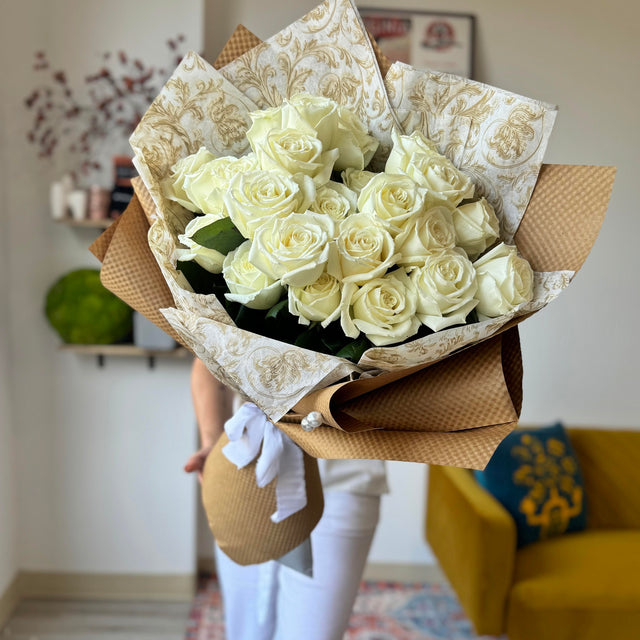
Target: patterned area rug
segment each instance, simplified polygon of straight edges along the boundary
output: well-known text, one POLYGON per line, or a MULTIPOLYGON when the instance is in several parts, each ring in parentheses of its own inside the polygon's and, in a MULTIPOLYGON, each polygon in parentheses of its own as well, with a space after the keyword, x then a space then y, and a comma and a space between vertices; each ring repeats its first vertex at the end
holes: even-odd
MULTIPOLYGON (((361 586, 344 640, 490 640, 489 636, 476 636, 470 623, 466 618, 454 594, 448 586, 437 583, 408 584, 389 582, 363 582, 361 586)), ((225 640, 224 625, 219 588, 216 579, 202 580, 192 611, 185 640, 225 640)))

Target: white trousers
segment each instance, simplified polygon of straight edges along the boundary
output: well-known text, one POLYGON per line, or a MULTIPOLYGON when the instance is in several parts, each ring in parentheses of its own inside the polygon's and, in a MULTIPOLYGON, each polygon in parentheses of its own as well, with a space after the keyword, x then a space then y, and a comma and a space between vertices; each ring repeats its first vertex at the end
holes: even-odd
POLYGON ((342 492, 327 491, 324 496, 325 508, 321 519, 311 535, 313 558, 313 579, 275 562, 245 566, 238 565, 216 547, 216 558, 218 574, 221 585, 227 636, 227 640, 341 640, 347 627, 379 516, 380 497, 342 492))

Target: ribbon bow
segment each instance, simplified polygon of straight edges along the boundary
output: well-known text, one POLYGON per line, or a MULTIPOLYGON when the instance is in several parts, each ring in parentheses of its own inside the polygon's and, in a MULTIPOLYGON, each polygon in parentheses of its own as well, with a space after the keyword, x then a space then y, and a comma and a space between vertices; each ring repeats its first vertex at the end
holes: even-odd
POLYGON ((255 404, 245 403, 225 424, 225 430, 230 442, 221 450, 226 458, 240 469, 252 462, 260 454, 256 464, 256 479, 258 487, 263 488, 276 478, 276 511, 270 516, 273 522, 278 523, 305 507, 307 503, 305 484, 304 462, 302 450, 287 436, 279 430, 255 404))

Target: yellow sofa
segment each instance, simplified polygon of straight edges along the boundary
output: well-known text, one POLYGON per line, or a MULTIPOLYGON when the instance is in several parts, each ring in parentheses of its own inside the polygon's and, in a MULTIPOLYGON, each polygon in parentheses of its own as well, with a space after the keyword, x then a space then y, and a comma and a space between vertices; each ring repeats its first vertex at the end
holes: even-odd
POLYGON ((478 484, 469 470, 432 466, 429 471, 428 504, 426 520, 426 537, 478 634, 497 635, 506 633, 510 640, 640 640, 640 431, 573 429, 569 434, 583 473, 588 514, 587 530, 542 541, 517 549, 515 524, 510 515, 496 499, 478 484))

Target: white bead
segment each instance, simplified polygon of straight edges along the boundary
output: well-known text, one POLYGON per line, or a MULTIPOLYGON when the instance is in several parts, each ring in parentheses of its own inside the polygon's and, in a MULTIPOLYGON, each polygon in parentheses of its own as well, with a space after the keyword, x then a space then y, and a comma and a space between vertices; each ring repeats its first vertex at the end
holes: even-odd
POLYGON ((302 429, 308 432, 312 431, 323 424, 323 417, 321 413, 317 411, 313 411, 302 418, 301 423, 302 429))

